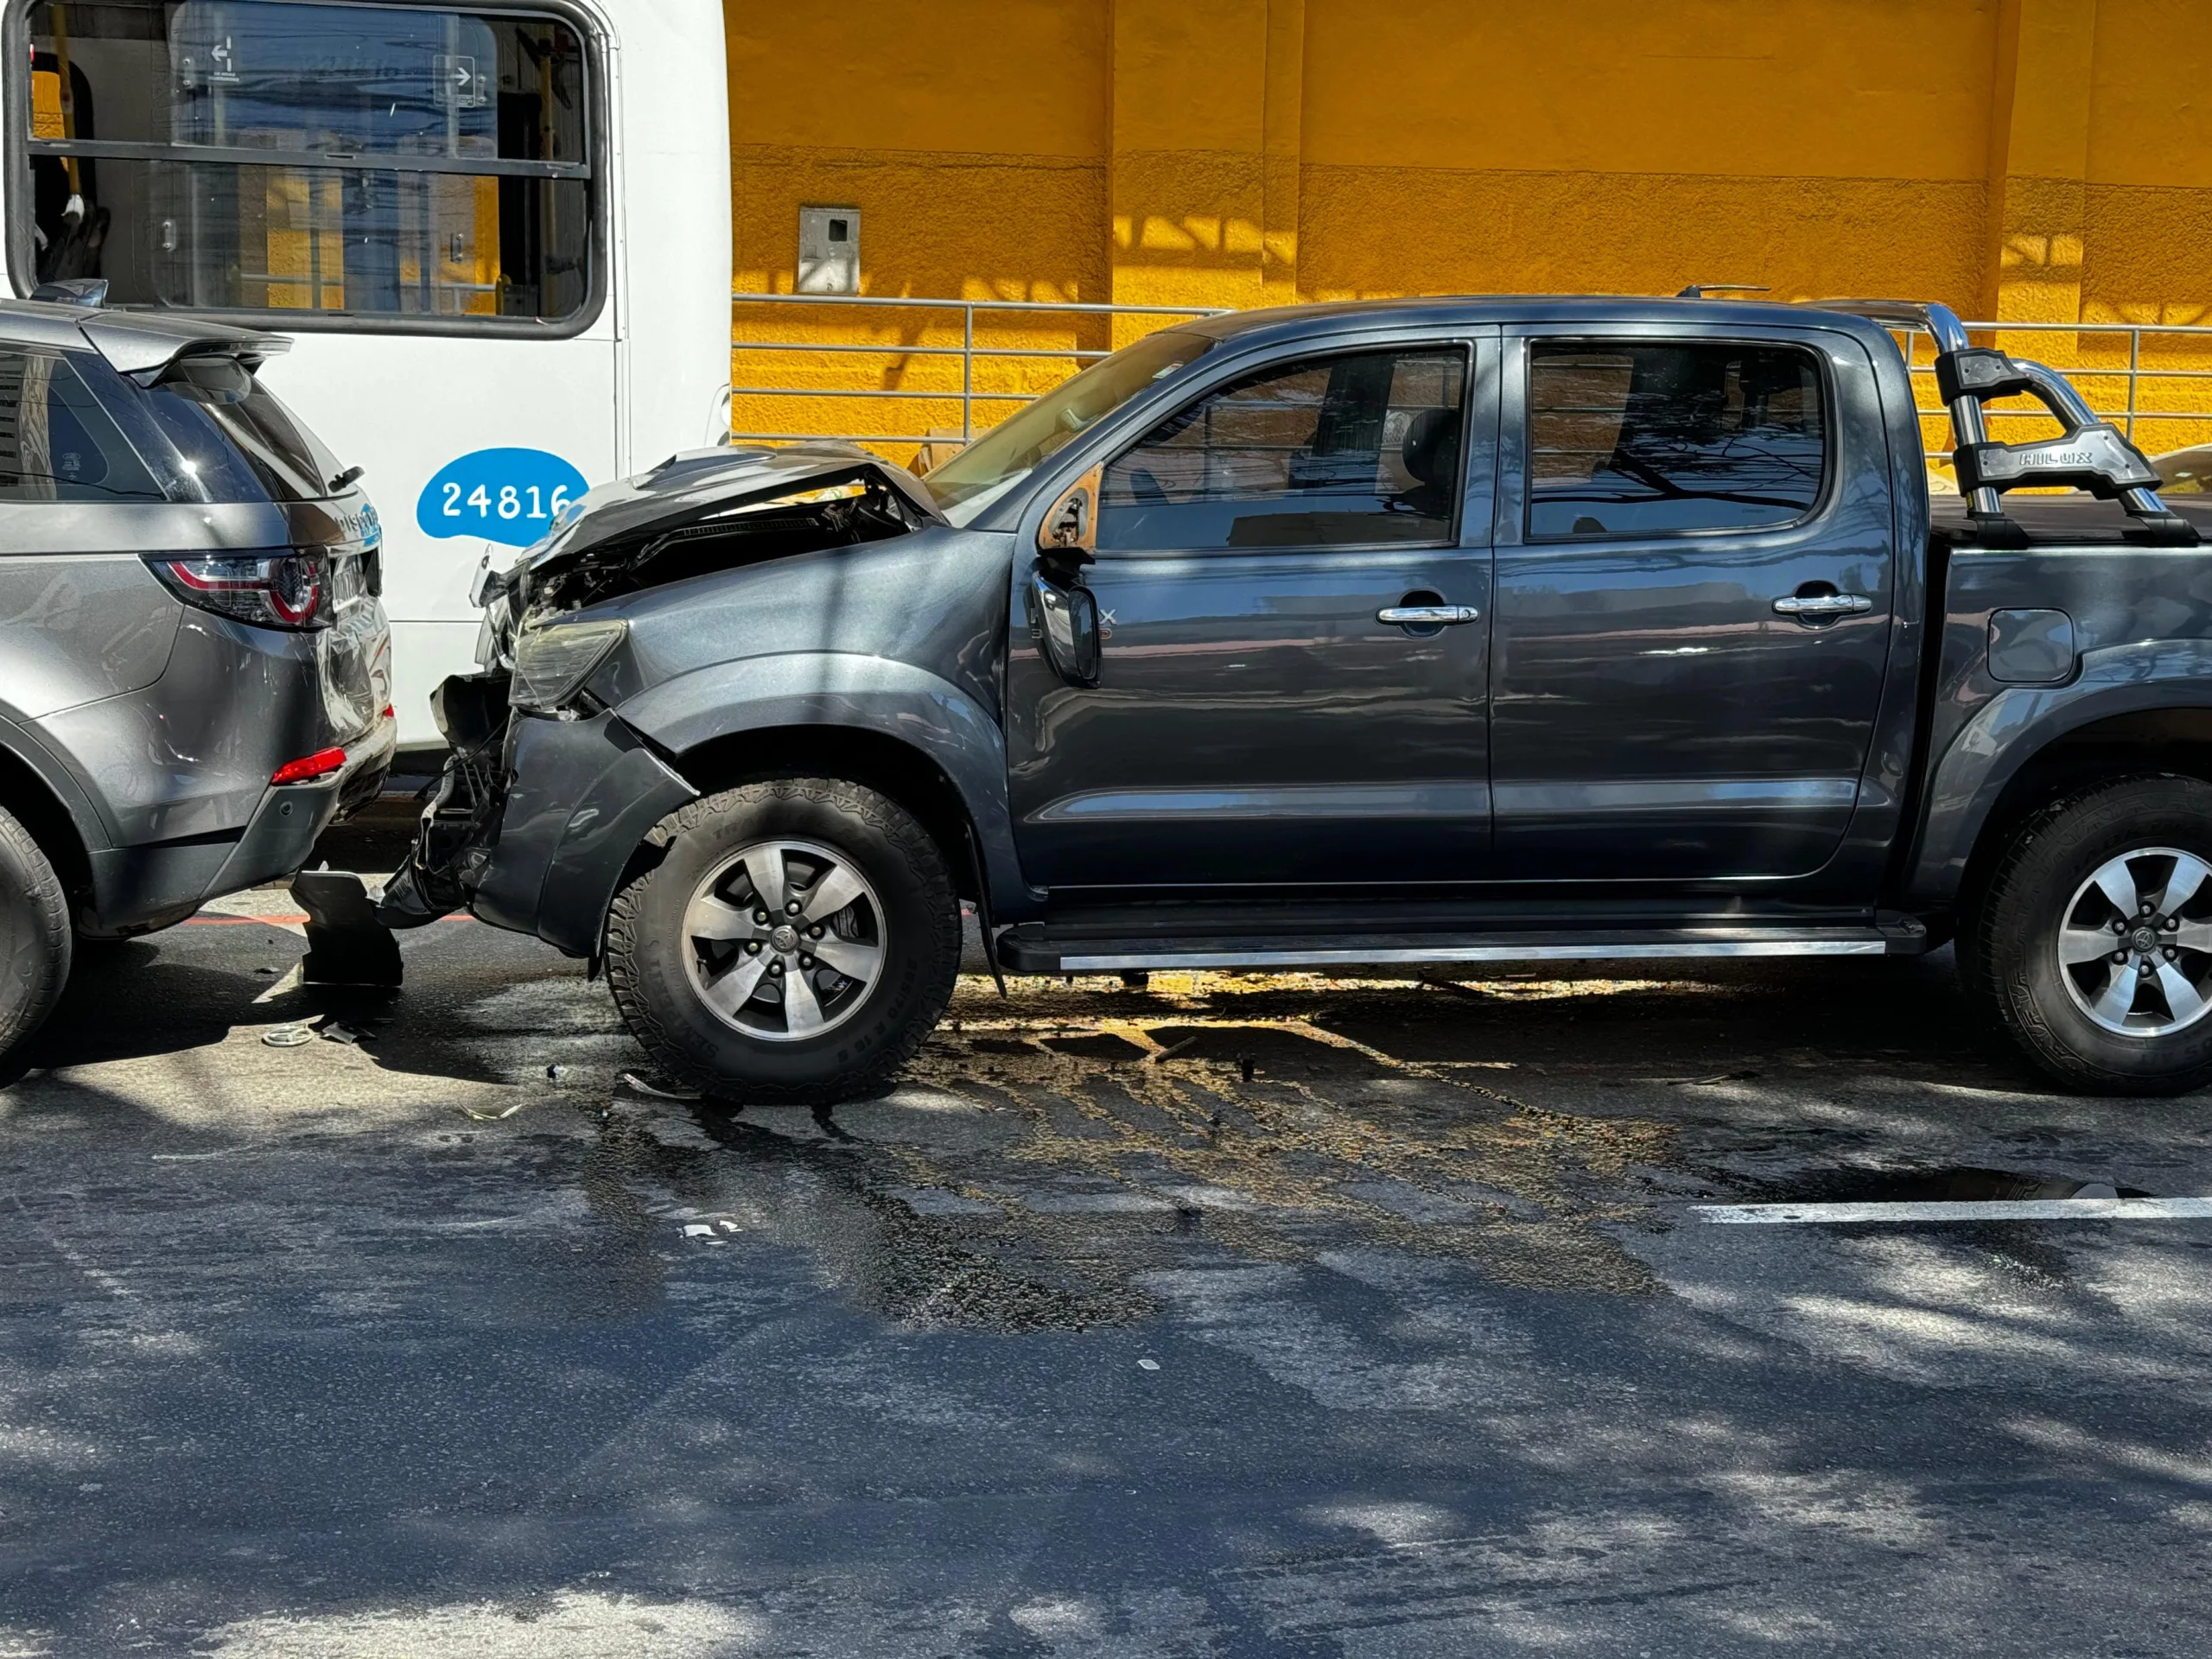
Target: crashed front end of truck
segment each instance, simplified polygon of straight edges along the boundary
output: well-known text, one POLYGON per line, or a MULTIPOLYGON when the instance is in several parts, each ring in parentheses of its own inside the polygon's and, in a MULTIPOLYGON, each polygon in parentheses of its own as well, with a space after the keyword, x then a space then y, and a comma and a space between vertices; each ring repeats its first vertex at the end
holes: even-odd
POLYGON ((660 818, 697 793, 615 710, 624 687, 639 682, 620 662, 632 628, 620 602, 630 596, 744 567, 904 536, 943 520, 913 477, 849 445, 819 442, 776 450, 718 448, 675 456, 648 474, 594 490, 568 508, 550 534, 505 570, 480 569, 473 599, 483 608, 475 674, 450 676, 432 692, 433 715, 452 753, 424 804, 414 846, 385 887, 376 916, 387 928, 412 928, 464 909, 494 925, 535 933, 573 955, 595 956, 610 892, 601 891, 609 849, 642 844, 660 818))

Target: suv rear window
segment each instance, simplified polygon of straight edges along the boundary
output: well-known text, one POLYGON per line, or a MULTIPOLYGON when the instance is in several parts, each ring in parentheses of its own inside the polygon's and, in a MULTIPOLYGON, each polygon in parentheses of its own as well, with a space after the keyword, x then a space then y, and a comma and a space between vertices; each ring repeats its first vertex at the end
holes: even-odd
POLYGON ((329 481, 341 470, 336 460, 301 422, 238 360, 224 356, 181 358, 151 391, 157 415, 190 458, 205 452, 205 441, 188 448, 188 435, 209 423, 244 460, 269 495, 279 501, 321 500, 331 495, 329 481))
POLYGON ((1784 526, 1808 515, 1819 499, 1825 474, 1827 441, 1822 378, 1811 353, 1794 347, 1732 342, 1626 345, 1540 342, 1531 346, 1529 373, 1529 536, 1534 540, 1618 537, 1784 526))
POLYGON ((60 502, 71 503, 162 501, 166 497, 156 480, 68 360, 58 355, 0 350, 0 500, 13 503, 60 502))

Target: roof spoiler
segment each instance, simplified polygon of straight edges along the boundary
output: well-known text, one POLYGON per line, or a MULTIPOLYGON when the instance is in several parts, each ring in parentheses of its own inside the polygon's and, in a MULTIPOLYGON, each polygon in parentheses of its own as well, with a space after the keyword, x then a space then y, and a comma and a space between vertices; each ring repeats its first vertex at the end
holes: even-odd
POLYGON ((251 372, 268 358, 289 351, 291 341, 285 336, 181 316, 146 315, 143 314, 100 314, 84 317, 79 325, 86 339, 113 368, 143 385, 152 385, 180 359, 194 356, 224 356, 238 361, 251 372))
POLYGON ((2084 490, 2101 499, 2118 499, 2150 540, 2164 544, 2198 545, 2202 539, 2195 527, 2169 511, 2155 491, 2161 478, 2147 459, 2118 429, 2097 417, 2078 391, 2052 368, 1991 348, 1973 346, 1957 315, 1939 303, 1888 300, 1835 300, 1814 302, 1812 307, 1929 334, 1936 344, 1936 377, 1953 427, 1953 462, 1960 488, 1968 498, 1970 519, 1995 540, 2025 540, 2018 525, 2004 513, 1999 499, 2004 491, 2024 487, 2069 487, 2084 490), (2014 443, 1990 439, 1983 405, 1986 399, 2025 394, 2037 399, 2065 430, 2058 438, 2014 443))

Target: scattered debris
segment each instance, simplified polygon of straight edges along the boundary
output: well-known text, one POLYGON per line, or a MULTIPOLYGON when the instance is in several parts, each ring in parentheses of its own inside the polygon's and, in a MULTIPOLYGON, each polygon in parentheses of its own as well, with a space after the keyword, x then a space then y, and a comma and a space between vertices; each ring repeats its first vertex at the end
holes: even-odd
POLYGON ((568 1074, 569 1068, 565 1065, 556 1063, 548 1065, 544 1069, 544 1074, 549 1080, 557 1083, 563 1080, 568 1074))
POLYGON ((463 1115, 473 1121, 486 1122, 501 1121, 517 1113, 524 1103, 521 1101, 517 1101, 496 1111, 482 1111, 464 1106, 460 1109, 463 1115))
POLYGON ((363 1040, 364 1033, 338 1020, 327 1019, 320 1029, 320 1033, 325 1039, 349 1046, 357 1046, 363 1040))
POLYGON ((683 1230, 685 1237, 704 1237, 710 1238, 715 1236, 715 1230, 710 1224, 693 1223, 685 1224, 683 1230))
POLYGON ((1169 1046, 1148 1056, 1145 1064, 1157 1064, 1170 1058, 1198 1041, 1205 1033, 1201 1032, 1192 1034, 1169 1046))
POLYGON ((1160 1363, 1156 1359, 1147 1357, 1140 1358, 1137 1362, 1139 1368, 1149 1371, 1159 1371, 1161 1368, 1160 1363))
POLYGON ((1238 1061, 1242 1080, 1247 1083, 1252 1082, 1255 1077, 1255 1063, 1250 1056, 1238 1056, 1238 1061))
POLYGON ((653 1084, 639 1077, 634 1073, 626 1071, 620 1074, 619 1080, 621 1085, 637 1094, 649 1098, 690 1103, 702 1098, 696 1091, 677 1090, 653 1084))
POLYGON ((261 1041, 266 1046, 281 1048, 303 1046, 314 1039, 315 1033, 308 1026, 295 1023, 271 1027, 262 1034, 261 1041))

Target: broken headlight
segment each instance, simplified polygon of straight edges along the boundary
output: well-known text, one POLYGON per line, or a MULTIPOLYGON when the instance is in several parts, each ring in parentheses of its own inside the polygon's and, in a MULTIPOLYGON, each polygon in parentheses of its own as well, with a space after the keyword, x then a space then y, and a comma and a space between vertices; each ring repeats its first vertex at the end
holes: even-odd
POLYGON ((516 637, 510 706, 525 712, 548 714, 558 711, 625 638, 629 623, 619 620, 558 623, 524 628, 516 637))

